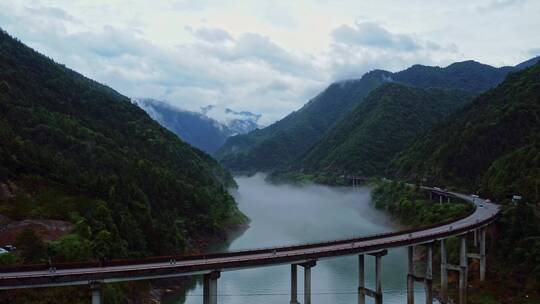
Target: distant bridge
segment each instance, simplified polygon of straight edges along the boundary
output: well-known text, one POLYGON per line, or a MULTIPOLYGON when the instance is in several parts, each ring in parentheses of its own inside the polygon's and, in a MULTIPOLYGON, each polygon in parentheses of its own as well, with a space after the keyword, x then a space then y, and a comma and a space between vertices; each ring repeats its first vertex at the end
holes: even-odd
MULTIPOLYGON (((383 294, 381 280, 381 258, 387 254, 387 250, 400 247, 408 247, 408 278, 407 282, 408 304, 414 304, 414 281, 425 282, 427 303, 433 303, 432 280, 433 248, 436 242, 440 242, 441 262, 441 301, 446 303, 448 299, 448 271, 457 271, 459 275, 459 303, 463 304, 467 302, 468 258, 480 260, 480 280, 485 280, 486 258, 485 245, 486 227, 497 219, 500 207, 476 198, 477 205, 473 213, 462 218, 427 227, 360 237, 316 243, 203 255, 158 257, 132 260, 120 260, 103 263, 79 263, 51 265, 32 265, 0 269, 0 289, 30 288, 75 285, 89 285, 92 291, 92 304, 101 304, 101 285, 105 283, 199 275, 204 275, 203 292, 203 304, 217 304, 217 283, 221 272, 287 264, 291 265, 291 281, 290 304, 297 304, 297 269, 300 265, 304 270, 304 304, 311 304, 311 268, 315 266, 318 260, 349 255, 358 255, 359 266, 358 303, 364 304, 366 296, 374 297, 376 304, 382 304, 383 294), (373 291, 365 287, 364 274, 364 261, 365 255, 375 256, 376 287, 373 291), (446 239, 455 236, 460 237, 460 265, 451 265, 447 262, 446 239), (418 246, 426 246, 426 272, 422 275, 415 274, 413 261, 414 249, 418 246), (467 253, 467 236, 470 232, 474 234, 474 242, 479 244, 478 253, 467 253)), ((423 188, 429 192, 441 196, 456 198, 473 203, 475 198, 465 195, 433 188, 423 188)))

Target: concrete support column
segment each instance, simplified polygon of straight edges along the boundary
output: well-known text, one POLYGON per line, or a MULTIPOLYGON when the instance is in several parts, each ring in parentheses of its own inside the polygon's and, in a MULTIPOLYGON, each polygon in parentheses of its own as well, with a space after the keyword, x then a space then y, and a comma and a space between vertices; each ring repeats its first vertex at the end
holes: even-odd
POLYGON ((220 272, 219 271, 215 271, 208 274, 205 274, 203 278, 203 303, 206 304, 217 304, 217 281, 220 276, 220 272))
POLYGON ((439 195, 439 201, 442 206, 443 200, 443 196, 441 195, 439 195))
POLYGON ((408 267, 407 286, 407 304, 414 304, 414 246, 409 246, 408 249, 408 267))
POLYGON ((311 268, 315 266, 316 265, 316 261, 312 261, 307 263, 302 264, 302 267, 304 267, 304 304, 311 304, 311 268))
POLYGON ((443 239, 440 241, 441 249, 440 247, 441 263, 441 270, 440 268, 441 278, 440 299, 442 303, 447 303, 448 301, 448 277, 447 262, 447 258, 446 241, 447 240, 443 239))
POLYGON ((376 260, 376 294, 375 303, 378 304, 383 304, 382 300, 383 296, 382 291, 382 264, 381 266, 382 259, 381 261, 382 257, 381 255, 377 255, 375 256, 376 260))
POLYGON ((291 267, 291 295, 290 304, 299 304, 297 298, 297 266, 296 264, 292 264, 291 267))
POLYGON ((480 231, 480 281, 485 281, 486 263, 486 247, 485 249, 486 243, 485 245, 486 237, 486 228, 482 228, 480 231))
POLYGON ((92 304, 101 304, 101 283, 97 282, 92 282, 91 284, 90 282, 91 294, 91 298, 92 304))
POLYGON ((311 304, 311 267, 306 267, 304 270, 304 303, 307 304, 311 304))
POLYGON ((432 304, 433 302, 433 291, 432 287, 433 277, 432 264, 433 248, 433 244, 431 243, 426 246, 426 265, 425 284, 426 300, 426 304, 432 304))
POLYGON ((468 269, 467 250, 466 236, 460 236, 460 266, 459 289, 459 304, 466 304, 467 302, 468 269))
POLYGON ((429 195, 430 201, 433 201, 433 194, 430 190, 429 195))
POLYGON ((450 196, 447 196, 447 203, 450 203, 451 201, 451 200, 450 196))
POLYGON ((365 272, 364 255, 362 254, 358 256, 359 266, 359 270, 358 297, 358 304, 365 304, 365 294, 364 290, 365 286, 365 272))

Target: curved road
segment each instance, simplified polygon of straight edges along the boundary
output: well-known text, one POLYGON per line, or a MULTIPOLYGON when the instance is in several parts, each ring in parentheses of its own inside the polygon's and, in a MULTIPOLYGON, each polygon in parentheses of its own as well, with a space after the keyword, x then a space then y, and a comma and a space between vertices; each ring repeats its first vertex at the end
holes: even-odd
MULTIPOLYGON (((335 241, 281 247, 184 257, 165 257, 140 260, 110 262, 107 267, 93 264, 60 265, 53 271, 43 266, 39 269, 21 268, 9 270, 0 273, 0 289, 8 289, 89 284, 96 281, 105 283, 109 282, 128 281, 144 279, 163 278, 209 273, 215 271, 224 271, 284 264, 297 264, 331 257, 375 252, 392 248, 427 243, 468 232, 488 225, 497 219, 500 208, 496 204, 487 203, 483 200, 476 198, 476 207, 474 212, 466 217, 455 221, 421 229, 402 231, 335 241)), ((440 194, 473 202, 474 197, 456 193, 443 191, 436 189, 426 189, 440 194)))

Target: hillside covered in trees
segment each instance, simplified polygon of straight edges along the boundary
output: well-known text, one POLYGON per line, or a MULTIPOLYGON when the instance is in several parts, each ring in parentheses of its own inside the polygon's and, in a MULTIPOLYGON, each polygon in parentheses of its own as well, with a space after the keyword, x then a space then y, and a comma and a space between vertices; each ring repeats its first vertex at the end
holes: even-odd
POLYGON ((540 175, 540 63, 528 69, 511 74, 502 84, 478 97, 470 104, 450 116, 445 123, 434 128, 425 136, 420 137, 398 158, 394 161, 391 170, 396 176, 413 180, 426 179, 430 184, 451 185, 472 191, 479 191, 503 199, 517 192, 535 201, 539 201, 540 175))
POLYGON ((50 258, 54 261, 65 261, 130 257, 181 252, 197 246, 197 241, 209 235, 219 235, 232 225, 238 224, 244 219, 226 188, 236 186, 229 173, 205 153, 186 144, 171 132, 160 126, 126 97, 59 64, 32 50, 0 30, 0 214, 12 220, 33 219, 53 219, 71 221, 76 227, 72 234, 57 241, 45 252, 21 257, 24 262, 35 262, 50 258))
POLYGON ((500 83, 509 72, 524 68, 536 62, 539 58, 535 58, 513 67, 496 68, 473 61, 467 61, 455 63, 443 68, 417 65, 396 73, 378 70, 367 73, 361 78, 334 83, 298 110, 290 114, 281 120, 261 130, 256 130, 246 134, 230 137, 216 155, 222 164, 234 171, 244 173, 253 173, 259 171, 271 171, 283 169, 303 155, 343 118, 359 104, 363 102, 364 98, 374 89, 387 82, 394 82, 414 87, 425 88, 438 88, 463 90, 478 94, 500 83))
POLYGON ((464 91, 457 90, 427 89, 414 88, 394 83, 388 83, 374 90, 304 155, 295 161, 284 173, 277 171, 274 177, 281 175, 294 179, 295 174, 301 173, 299 177, 310 177, 315 181, 325 183, 335 183, 343 174, 354 174, 358 176, 380 176, 394 157, 409 145, 415 137, 446 117, 452 112, 470 101, 473 95, 464 91))

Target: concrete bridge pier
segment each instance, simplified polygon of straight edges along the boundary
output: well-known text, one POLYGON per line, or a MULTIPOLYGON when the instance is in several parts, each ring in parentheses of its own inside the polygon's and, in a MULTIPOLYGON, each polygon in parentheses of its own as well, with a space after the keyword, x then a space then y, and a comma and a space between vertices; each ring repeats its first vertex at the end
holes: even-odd
POLYGON ((460 261, 459 270, 460 268, 459 277, 459 304, 466 304, 467 302, 468 269, 467 248, 467 239, 465 234, 460 237, 460 261))
POLYGON ((425 281, 426 303, 427 304, 432 304, 433 302, 433 274, 432 267, 433 247, 433 243, 430 243, 426 245, 426 272, 424 281, 425 281))
POLYGON ((203 280, 203 304, 217 304, 217 281, 220 276, 220 272, 218 271, 214 271, 212 272, 204 275, 203 280))
POLYGON ((486 239, 486 228, 482 228, 480 231, 480 281, 485 281, 486 263, 486 243, 485 245, 486 239))
POLYGON ((304 269, 304 304, 311 304, 311 268, 315 266, 316 265, 316 261, 311 261, 300 265, 305 268, 304 269))
POLYGON ((414 279, 415 275, 414 266, 414 246, 409 246, 408 249, 408 265, 407 286, 407 304, 414 304, 414 279))
POLYGON ((442 303, 448 303, 448 276, 447 259, 446 240, 442 239, 440 242, 441 269, 440 268, 441 278, 440 299, 442 303))
POLYGON ((486 233, 485 228, 480 228, 475 235, 479 236, 478 237, 477 241, 479 242, 479 252, 478 254, 474 253, 469 253, 466 255, 470 258, 479 260, 480 281, 484 281, 485 279, 486 265, 486 252, 485 243, 486 233))
POLYGON ((297 265, 295 264, 291 264, 291 295, 290 304, 299 304, 298 300, 297 299, 297 265))
POLYGON ((358 296, 358 304, 365 304, 365 294, 364 290, 365 286, 365 271, 364 256, 365 255, 361 254, 358 256, 359 260, 359 275, 358 296))
POLYGON ((425 243, 426 251, 426 259, 425 276, 418 276, 415 274, 414 263, 414 246, 408 246, 408 265, 407 288, 407 304, 414 304, 414 284, 416 281, 424 283, 425 292, 426 296, 426 304, 433 304, 433 271, 432 267, 433 261, 433 243, 425 243))
POLYGON ((375 274, 376 286, 375 291, 365 287, 365 281, 364 283, 365 276, 364 255, 359 255, 359 276, 358 299, 358 304, 365 304, 365 295, 369 296, 375 299, 375 304, 382 304, 383 295, 382 290, 382 257, 387 255, 387 250, 383 250, 378 252, 368 254, 375 257, 375 274))
POLYGON ((91 303, 94 304, 101 304, 101 283, 99 282, 92 282, 90 283, 91 293, 91 303))

